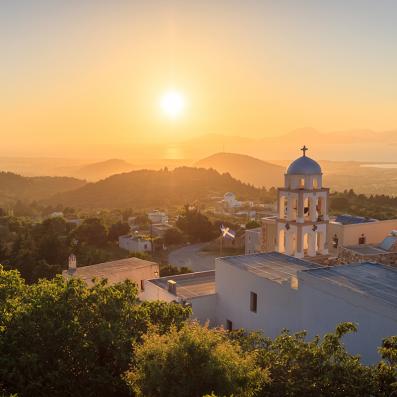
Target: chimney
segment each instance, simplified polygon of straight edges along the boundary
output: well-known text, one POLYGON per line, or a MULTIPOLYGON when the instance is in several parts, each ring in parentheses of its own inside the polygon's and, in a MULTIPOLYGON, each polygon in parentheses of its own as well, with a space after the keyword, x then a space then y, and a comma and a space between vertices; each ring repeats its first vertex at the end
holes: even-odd
POLYGON ((168 292, 172 293, 172 294, 176 295, 176 282, 173 280, 168 280, 167 285, 168 283, 168 292))
POLYGON ((77 261, 76 257, 73 253, 69 255, 68 262, 68 267, 69 271, 74 271, 77 267, 77 261))

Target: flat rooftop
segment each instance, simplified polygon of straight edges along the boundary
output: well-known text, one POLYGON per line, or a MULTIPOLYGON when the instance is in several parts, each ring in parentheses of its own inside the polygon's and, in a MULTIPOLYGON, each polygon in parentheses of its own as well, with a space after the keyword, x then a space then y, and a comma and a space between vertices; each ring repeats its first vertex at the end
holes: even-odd
POLYGON ((198 272, 170 276, 149 280, 149 281, 162 288, 168 291, 168 281, 171 280, 175 281, 176 285, 176 296, 180 297, 183 299, 189 299, 197 297, 215 294, 215 270, 198 272))
POLYGON ((378 298, 385 302, 397 307, 397 269, 389 266, 376 263, 366 262, 364 263, 359 263, 313 269, 304 272, 312 276, 343 287, 348 288, 356 292, 361 294, 378 298))
POLYGON ((157 263, 133 257, 129 258, 106 262, 87 266, 78 267, 74 270, 64 270, 62 274, 65 276, 70 276, 80 278, 90 284, 93 278, 102 279, 108 279, 109 283, 112 283, 113 281, 118 282, 122 277, 128 278, 128 276, 132 271, 136 271, 140 269, 158 265, 157 263))
POLYGON ((356 253, 360 255, 373 255, 386 254, 390 253, 390 252, 383 249, 378 246, 370 245, 356 245, 352 246, 346 246, 345 248, 356 253))
POLYGON ((358 224, 367 223, 377 222, 377 220, 372 218, 356 216, 354 216, 347 214, 342 214, 344 215, 339 215, 335 218, 334 222, 343 224, 344 225, 358 224))
POLYGON ((314 269, 321 267, 321 265, 312 263, 302 259, 298 259, 287 255, 276 252, 272 252, 270 253, 262 253, 246 255, 223 257, 219 259, 231 265, 255 274, 255 275, 280 283, 286 282, 297 275, 297 273, 303 270, 314 269))

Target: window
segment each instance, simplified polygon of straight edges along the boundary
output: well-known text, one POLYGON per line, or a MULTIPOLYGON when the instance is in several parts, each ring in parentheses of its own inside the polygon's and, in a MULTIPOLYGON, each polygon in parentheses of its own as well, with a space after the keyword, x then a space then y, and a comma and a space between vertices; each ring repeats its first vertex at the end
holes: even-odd
POLYGON ((141 291, 144 291, 144 280, 141 280, 140 283, 141 291))
POLYGON ((228 320, 226 320, 226 328, 228 331, 232 331, 233 329, 233 325, 232 321, 228 320))
POLYGON ((250 295, 250 308, 251 312, 257 313, 257 294, 253 292, 251 292, 250 295))
POLYGON ((366 238, 364 234, 363 234, 359 237, 358 242, 358 244, 361 245, 366 244, 366 238))

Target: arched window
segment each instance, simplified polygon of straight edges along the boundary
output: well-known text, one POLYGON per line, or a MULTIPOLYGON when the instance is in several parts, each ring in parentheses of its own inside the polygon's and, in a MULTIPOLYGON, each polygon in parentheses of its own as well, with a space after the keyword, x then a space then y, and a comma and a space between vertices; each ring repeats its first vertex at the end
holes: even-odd
POLYGON ((300 189, 304 189, 305 185, 305 179, 303 178, 300 179, 300 183, 299 185, 300 189))
POLYGON ((317 177, 315 178, 313 178, 313 189, 318 189, 318 181, 317 177))

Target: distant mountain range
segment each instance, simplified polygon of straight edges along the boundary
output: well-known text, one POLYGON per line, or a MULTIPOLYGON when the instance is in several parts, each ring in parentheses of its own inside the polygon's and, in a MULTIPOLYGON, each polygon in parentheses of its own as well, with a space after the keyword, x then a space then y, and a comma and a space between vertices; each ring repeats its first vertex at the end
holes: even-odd
POLYGON ((283 183, 283 175, 285 171, 284 167, 266 162, 250 156, 233 153, 217 153, 196 162, 196 167, 210 168, 214 169, 221 173, 228 172, 235 178, 258 187, 264 187, 268 188, 276 186, 281 186, 283 183))
POLYGON ((131 164, 124 160, 118 159, 110 159, 100 162, 98 162, 85 165, 73 172, 74 176, 83 179, 90 181, 95 181, 106 178, 112 175, 132 171, 135 167, 131 164))
POLYGON ((95 183, 90 183, 75 190, 58 194, 48 201, 53 204, 62 204, 78 208, 146 208, 176 206, 193 203, 197 200, 202 201, 214 196, 222 196, 229 191, 233 191, 240 199, 259 199, 261 191, 256 188, 235 179, 229 174, 221 174, 217 171, 200 168, 180 167, 172 171, 164 170, 157 171, 149 170, 141 170, 115 175, 95 183))
POLYGON ((46 176, 42 177, 25 177, 9 172, 0 172, 0 205, 6 205, 14 203, 18 200, 26 201, 41 200, 52 196, 57 193, 79 188, 85 185, 86 182, 75 178, 65 177, 50 177, 46 176))

